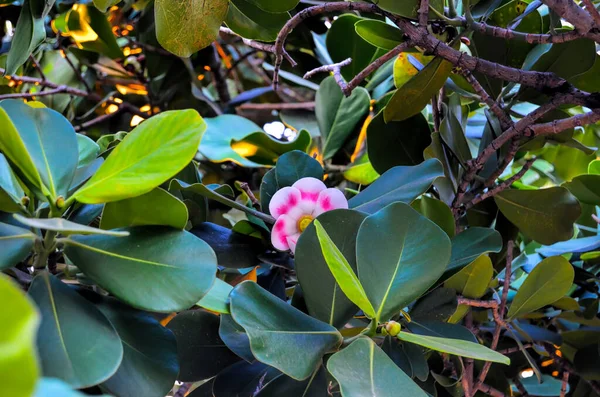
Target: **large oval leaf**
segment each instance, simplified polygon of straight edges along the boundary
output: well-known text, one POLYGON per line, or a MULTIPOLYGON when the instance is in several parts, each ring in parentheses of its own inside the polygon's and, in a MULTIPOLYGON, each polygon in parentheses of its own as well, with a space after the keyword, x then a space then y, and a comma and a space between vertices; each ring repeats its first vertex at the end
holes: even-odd
POLYGON ((127 229, 131 235, 127 237, 119 237, 95 235, 89 236, 74 236, 64 241, 66 254, 72 262, 97 284, 132 306, 150 311, 165 312, 179 311, 191 307, 206 294, 214 282, 216 271, 216 255, 208 244, 187 232, 161 227, 136 227, 127 229))
POLYGON ((508 314, 508 319, 513 319, 520 315, 529 313, 558 300, 564 296, 569 290, 573 284, 574 274, 573 266, 564 258, 560 256, 553 256, 545 259, 537 265, 527 277, 517 292, 510 306, 508 314))
POLYGON ((265 11, 255 5, 256 1, 246 0, 231 0, 225 21, 228 27, 245 38, 263 41, 275 41, 279 32, 289 18, 289 13, 285 12, 279 13, 273 13, 265 11))
POLYGON ((386 172, 371 185, 366 189, 356 196, 349 200, 349 206, 353 209, 369 213, 374 213, 388 205, 395 202, 399 202, 410 203, 419 196, 430 188, 435 179, 444 175, 442 165, 437 159, 430 159, 416 166, 399 166, 392 168, 386 172))
POLYGON ((338 346, 342 341, 342 337, 334 327, 313 318, 305 314, 271 294, 253 282, 246 281, 236 286, 230 295, 231 301, 231 312, 234 320, 244 328, 248 335, 253 355, 260 361, 278 369, 292 378, 299 380, 304 380, 313 374, 325 353, 338 346))
MULTIPOLYGON (((301 286, 308 311, 313 317, 337 327, 343 326, 358 310, 341 289, 329 269, 321 249, 314 224, 311 224, 302 234, 298 241, 295 253, 295 263, 298 280, 301 286)), ((318 220, 329 236, 346 259, 352 271, 356 273, 356 236, 360 225, 367 215, 357 211, 347 210, 333 210, 319 216, 318 220)))
POLYGON ((0 223, 0 252, 3 252, 0 256, 0 270, 6 269, 15 265, 22 260, 26 258, 32 249, 37 236, 28 230, 20 227, 4 223, 0 223))
POLYGON ((18 285, 12 282, 7 276, 0 274, 0 301, 4 302, 4 307, 0 314, 0 321, 3 325, 0 329, 0 349, 2 353, 0 357, 0 381, 2 385, 2 391, 8 395, 31 395, 35 387, 39 372, 35 344, 36 334, 40 320, 40 317, 34 304, 23 292, 18 285))
POLYGON ((78 148, 76 134, 73 127, 68 120, 56 111, 46 108, 34 108, 19 100, 5 100, 0 103, 0 122, 3 126, 3 132, 0 136, 0 150, 16 166, 19 173, 45 196, 54 202, 58 196, 67 197, 68 189, 74 177, 78 162, 78 148))
POLYGON ((341 351, 333 355, 327 362, 327 368, 340 385, 342 396, 347 397, 363 397, 367 396, 388 397, 395 397, 400 394, 413 397, 424 397, 428 395, 414 382, 369 338, 360 338, 341 351))
POLYGON ((496 203, 503 214, 527 236, 543 244, 547 245, 570 239, 573 235, 573 224, 581 214, 581 207, 576 198, 566 189, 562 187, 554 187, 549 189, 531 190, 505 190, 494 197, 496 203))
POLYGON ((366 218, 359 230, 357 238, 357 258, 359 278, 369 298, 377 313, 376 319, 383 321, 387 320, 426 291, 442 274, 450 258, 451 248, 450 240, 444 231, 404 203, 395 203, 366 218))
POLYGON ((563 186, 567 188, 580 202, 593 205, 600 205, 600 175, 581 175, 574 178, 569 182, 565 183, 563 186))
POLYGON ((121 200, 141 195, 150 191, 183 169, 192 159, 196 152, 203 133, 207 125, 195 110, 189 110, 166 111, 145 121, 128 134, 123 140, 111 153, 107 159, 87 183, 74 193, 73 198, 80 202, 91 204, 95 204, 121 200))
POLYGON ((64 380, 75 388, 85 388, 101 383, 113 375, 119 366, 123 356, 123 348, 119 336, 111 324, 102 313, 70 287, 48 273, 45 272, 35 277, 28 292, 37 305, 42 315, 37 341, 38 352, 44 375, 64 380))
POLYGON ((448 270, 457 269, 471 262, 477 258, 482 254, 490 252, 500 252, 503 246, 502 237, 496 230, 490 228, 472 227, 456 235, 452 240, 452 250, 450 262, 448 266, 448 270))
POLYGON ((31 228, 39 228, 39 229, 55 231, 67 236, 75 234, 80 234, 84 235, 95 234, 115 236, 127 236, 130 234, 125 231, 109 231, 95 228, 83 225, 60 218, 28 218, 18 214, 14 214, 13 216, 18 222, 31 228))
POLYGON ((396 27, 381 21, 369 19, 365 20, 359 21, 355 24, 355 29, 360 37, 372 45, 390 51, 404 41, 402 31, 396 27))
POLYGON ((315 111, 320 131, 324 142, 322 147, 323 159, 327 160, 333 157, 343 145, 346 140, 355 129, 358 123, 368 114, 370 105, 370 97, 366 89, 359 87, 351 92, 353 93, 348 97, 343 94, 334 77, 330 76, 321 83, 317 92, 315 111))
POLYGON ((199 50, 208 46, 217 38, 220 26, 226 16, 229 4, 228 0, 186 0, 173 2, 169 0, 156 0, 155 5, 156 38, 163 47, 174 54, 181 57, 188 57, 199 50))

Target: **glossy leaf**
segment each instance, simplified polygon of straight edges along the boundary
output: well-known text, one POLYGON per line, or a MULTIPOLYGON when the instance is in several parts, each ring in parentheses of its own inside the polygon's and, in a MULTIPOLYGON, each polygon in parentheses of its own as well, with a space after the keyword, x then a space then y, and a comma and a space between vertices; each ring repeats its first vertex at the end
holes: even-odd
POLYGON ((600 205, 600 175, 581 175, 574 178, 569 182, 562 185, 566 188, 582 203, 594 205, 600 205))
MULTIPOLYGON (((489 284, 493 277, 494 269, 491 261, 487 255, 482 255, 448 280, 444 284, 444 288, 451 288, 455 290, 463 296, 472 299, 480 299, 486 293, 489 284)), ((467 313, 469 308, 465 305, 459 305, 449 322, 456 323, 467 313)))
POLYGON ((353 269, 345 258, 343 254, 331 239, 319 221, 315 219, 314 223, 322 254, 326 262, 338 285, 345 295, 365 313, 369 318, 375 318, 376 313, 353 269))
POLYGON ((232 315, 220 315, 219 336, 230 350, 249 363, 256 362, 251 350, 248 336, 243 328, 233 320, 232 315))
POLYGON ((128 134, 118 146, 114 149, 106 160, 90 180, 74 194, 73 198, 82 203, 94 204, 117 201, 147 193, 180 171, 191 161, 195 154, 203 133, 206 128, 206 124, 196 111, 190 109, 184 110, 163 112, 145 121, 128 134))
POLYGON ((581 213, 580 205, 574 196, 566 189, 562 187, 555 187, 547 189, 531 190, 506 190, 499 193, 494 198, 501 212, 527 236, 543 244, 547 245, 570 239, 573 235, 573 224, 579 217, 581 213))
POLYGON ((316 99, 316 114, 317 120, 321 134, 324 140, 322 151, 324 161, 332 158, 340 149, 346 140, 356 128, 358 123, 368 114, 370 105, 370 97, 366 89, 359 87, 353 91, 349 97, 345 96, 335 81, 334 77, 330 76, 321 83, 317 92, 316 99))
POLYGON ((278 369, 294 379, 301 380, 308 378, 316 369, 325 353, 338 346, 342 341, 342 337, 336 329, 299 311, 268 292, 255 283, 247 281, 236 286, 230 295, 231 299, 231 312, 234 320, 244 328, 249 336, 251 348, 254 355, 258 360, 278 369))
POLYGON ((319 162, 307 154, 299 151, 292 151, 281 156, 278 160, 275 170, 275 175, 278 188, 279 189, 286 186, 290 186, 300 179, 307 177, 312 177, 321 180, 323 179, 323 169, 319 162))
POLYGON ((98 144, 91 139, 85 135, 80 134, 76 134, 79 155, 78 160, 78 166, 80 167, 88 164, 95 160, 98 156, 100 152, 100 148, 98 144))
POLYGON ((35 388, 39 372, 39 366, 36 354, 35 340, 40 320, 40 315, 30 298, 26 296, 16 283, 10 280, 7 276, 0 274, 0 299, 5 306, 0 313, 0 321, 3 325, 0 331, 0 348, 3 352, 0 358, 0 381, 2 385, 2 391, 8 395, 31 395, 35 388))
POLYGON ((455 234, 455 228, 454 217, 450 208, 443 202, 425 195, 411 203, 412 208, 439 226, 451 239, 455 234))
POLYGON ((317 372, 308 379, 304 381, 297 381, 283 374, 264 386, 257 395, 257 397, 299 396, 308 397, 322 397, 324 392, 327 388, 328 382, 327 372, 322 366, 317 372))
POLYGON ((177 341, 178 360, 181 366, 178 380, 186 382, 192 382, 211 378, 235 362, 239 361, 239 357, 231 352, 219 337, 219 316, 199 310, 181 312, 166 325, 174 334, 177 341))
POLYGON ((370 159, 373 166, 378 173, 382 174, 395 166, 405 166, 418 165, 424 161, 423 152, 431 143, 431 134, 428 122, 421 113, 402 121, 392 121, 388 123, 385 122, 383 112, 380 112, 370 123, 367 130, 367 145, 370 159))
POLYGON ((161 227, 137 227, 126 229, 131 235, 127 237, 117 237, 96 235, 88 236, 74 236, 64 241, 66 255, 88 277, 100 286, 134 307, 146 310, 160 312, 170 312, 185 309, 192 306, 206 294, 214 282, 216 271, 216 256, 208 244, 187 232, 161 227))
POLYGON ((403 34, 401 30, 391 25, 381 21, 369 19, 362 20, 355 23, 355 30, 360 37, 372 45, 388 51, 391 50, 403 42, 403 34))
POLYGON ((434 350, 450 354, 486 361, 501 363, 506 365, 510 365, 510 359, 503 355, 480 344, 457 339, 451 339, 412 334, 404 332, 401 332, 396 338, 409 343, 413 343, 434 350))
MULTIPOLYGON (((264 11, 255 4, 259 1, 251 0, 231 0, 225 21, 228 27, 245 38, 269 42, 275 41, 278 33, 285 24, 289 18, 288 12, 275 13, 264 11)), ((279 6, 285 4, 285 2, 277 2, 279 6)))
POLYGON ((130 234, 125 231, 111 231, 99 229, 83 225, 60 218, 27 218, 18 214, 13 215, 18 222, 31 228, 39 228, 39 229, 55 231, 67 236, 80 234, 83 235, 90 235, 90 234, 111 236, 120 237, 128 236, 130 234))
POLYGON ((37 340, 37 348, 44 376, 58 378, 68 383, 75 388, 83 388, 93 386, 110 378, 117 370, 123 358, 123 349, 120 338, 113 326, 102 313, 70 287, 52 275, 45 272, 34 278, 28 293, 38 306, 42 317, 37 340))
POLYGON ((4 126, 0 141, 0 149, 9 160, 16 166, 19 173, 45 196, 50 198, 54 202, 60 195, 65 199, 74 176, 78 161, 78 149, 75 131, 69 121, 60 114, 53 110, 45 108, 34 108, 18 100, 5 100, 0 102, 0 122, 4 126))
POLYGON ((167 50, 180 57, 187 57, 212 43, 217 37, 220 26, 227 14, 228 6, 228 0, 215 0, 208 2, 204 0, 187 0, 175 2, 167 0, 156 0, 155 5, 156 36, 160 44, 167 50))
POLYGON ((357 238, 357 253, 358 275, 371 304, 375 307, 377 320, 386 321, 422 294, 442 275, 450 258, 451 245, 448 236, 436 225, 404 203, 395 203, 366 218, 359 230, 357 238))
POLYGON ((2 253, 0 256, 0 270, 6 269, 15 265, 26 258, 30 254, 37 236, 28 230, 23 228, 5 223, 0 223, 0 249, 2 253))
POLYGON ((160 225, 169 226, 178 229, 184 229, 188 220, 188 212, 184 203, 168 192, 160 188, 156 188, 151 191, 140 196, 106 204, 103 211, 101 220, 100 227, 107 230, 133 226, 154 225, 160 225))
POLYGON ((282 375, 281 372, 274 368, 259 362, 249 363, 241 361, 232 365, 219 373, 214 381, 213 386, 208 395, 197 396, 194 392, 189 397, 236 396, 253 396, 265 385, 269 384, 273 380, 282 375))
POLYGON ((537 252, 542 255, 547 257, 572 253, 582 253, 592 251, 600 248, 600 236, 592 236, 588 237, 580 238, 557 243, 550 246, 545 246, 537 249, 537 252))
POLYGON ((478 227, 471 227, 455 236, 452 240, 452 253, 450 262, 448 266, 448 270, 459 268, 473 261, 481 255, 490 252, 498 253, 502 248, 503 244, 501 235, 494 229, 478 227))
POLYGON ((56 396, 67 397, 85 397, 86 395, 74 389, 66 383, 56 378, 45 377, 40 379, 37 383, 35 391, 34 397, 52 397, 56 396))
MULTIPOLYGON (((393 13, 406 18, 415 18, 420 4, 420 0, 406 0, 402 1, 390 0, 379 0, 378 5, 382 9, 393 13)), ((430 6, 443 14, 443 8, 444 4, 443 0, 431 0, 430 6)), ((436 18, 437 16, 433 11, 429 11, 429 18, 436 18)))
POLYGON ((573 267, 564 257, 556 256, 545 259, 536 266, 527 277, 518 290, 510 306, 508 314, 508 319, 513 319, 521 315, 532 312, 542 307, 550 304, 562 298, 570 289, 574 278, 574 272, 573 267))
POLYGON ((220 279, 216 278, 214 283, 206 295, 201 300, 196 303, 196 305, 211 311, 223 314, 230 314, 229 305, 229 295, 233 288, 231 285, 220 279))
POLYGON ((345 179, 354 183, 361 185, 369 185, 379 178, 380 174, 374 169, 369 159, 368 154, 365 154, 355 162, 346 170, 343 173, 345 179))
MULTIPOLYGON (((298 280, 301 286, 306 305, 311 316, 337 327, 343 327, 358 310, 340 287, 329 268, 321 249, 314 222, 303 232, 298 240, 295 253, 295 264, 298 280)), ((345 210, 334 210, 323 213, 317 218, 321 225, 348 263, 349 267, 348 272, 356 273, 356 235, 362 222, 367 215, 357 211, 345 210)), ((354 280, 360 284, 354 274, 354 280)))
POLYGON ((24 192, 4 155, 0 153, 0 210, 10 213, 22 211, 22 206, 21 199, 25 196, 24 192))
POLYGON ((335 354, 328 360, 327 365, 329 372, 333 375, 340 385, 341 393, 344 397, 362 397, 366 396, 389 397, 397 396, 400 390, 403 394, 418 397, 424 397, 428 395, 415 383, 371 340, 367 338, 360 338, 341 351, 335 354))
POLYGON ((41 18, 37 18, 32 14, 31 5, 31 0, 26 0, 23 3, 11 45, 6 62, 6 74, 10 75, 15 74, 18 68, 26 62, 28 58, 40 43, 45 39, 46 35, 44 27, 44 20, 41 18))
POLYGON ((440 58, 436 58, 425 66, 420 72, 398 89, 389 101, 384 111, 384 117, 386 122, 393 121, 402 121, 419 113, 430 101, 433 96, 437 93, 444 84, 452 71, 453 64, 440 58))
POLYGON ((349 206, 353 209, 369 213, 374 213, 388 205, 395 202, 402 202, 409 203, 429 189, 436 178, 443 176, 443 169, 441 163, 433 158, 415 166, 399 166, 392 168, 386 172, 370 186, 356 196, 349 200, 349 206))
POLYGON ((231 142, 231 148, 238 154, 249 160, 257 163, 271 166, 275 164, 279 156, 290 151, 297 150, 307 152, 311 146, 312 140, 309 132, 305 130, 301 130, 294 141, 286 142, 276 140, 263 132, 255 132, 239 140, 233 139, 231 142))

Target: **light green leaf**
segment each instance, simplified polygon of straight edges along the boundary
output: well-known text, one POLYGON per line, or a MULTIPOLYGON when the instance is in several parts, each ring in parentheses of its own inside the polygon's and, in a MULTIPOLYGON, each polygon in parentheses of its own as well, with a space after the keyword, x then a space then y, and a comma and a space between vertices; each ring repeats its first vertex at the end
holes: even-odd
POLYGON ((0 210, 8 213, 19 212, 23 210, 23 207, 21 201, 25 194, 16 177, 13 173, 8 162, 3 154, 0 153, 0 210))
POLYGON ((333 355, 327 362, 327 368, 339 383, 342 397, 363 397, 367 396, 380 397, 395 397, 400 394, 413 397, 424 397, 428 395, 414 382, 370 339, 365 337, 355 341, 346 348, 333 355))
POLYGON ((376 315, 375 311, 366 294, 364 289, 354 271, 342 253, 331 239, 319 221, 315 220, 314 222, 322 253, 329 268, 340 288, 348 298, 362 310, 368 317, 373 319, 376 315))
POLYGON ((550 304, 562 298, 569 290, 573 284, 574 276, 573 266, 564 258, 560 256, 553 256, 545 259, 536 266, 527 277, 517 292, 510 306, 508 313, 508 318, 512 320, 520 315, 532 312, 542 307, 550 304))
POLYGON ((388 205, 395 202, 402 202, 409 203, 429 189, 436 178, 443 176, 443 168, 440 162, 435 159, 430 159, 416 166, 399 166, 391 168, 366 189, 348 201, 350 208, 369 213, 374 213, 388 205))
POLYGON ((100 148, 98 144, 88 137, 84 135, 80 134, 76 134, 79 155, 78 160, 78 167, 81 167, 91 163, 97 158, 100 152, 100 148))
POLYGON ((510 365, 510 359, 503 355, 480 344, 457 339, 451 339, 413 334, 402 332, 396 338, 409 343, 412 343, 438 351, 463 357, 471 358, 479 360, 501 363, 506 365, 510 365))
POLYGON ((128 236, 130 234, 125 231, 109 231, 87 226, 72 222, 62 218, 28 218, 18 214, 13 214, 13 216, 18 222, 31 228, 35 228, 54 231, 58 232, 66 236, 79 234, 82 235, 88 235, 92 234, 97 235, 104 235, 120 237, 128 236))
POLYGON ((34 108, 19 100, 5 100, 0 102, 0 122, 3 126, 3 132, 0 136, 0 151, 17 167, 16 172, 18 172, 47 198, 54 202, 59 196, 66 197, 77 167, 78 159, 78 149, 75 131, 69 121, 56 111, 46 108, 34 108))
POLYGON ((74 193, 73 198, 82 203, 95 204, 121 200, 147 193, 179 172, 193 159, 207 125, 195 110, 189 110, 167 111, 159 114, 143 122, 127 135, 123 140, 111 153, 103 164, 87 183, 74 193))
POLYGON ((30 254, 37 236, 31 232, 29 230, 5 223, 0 223, 0 252, 3 252, 0 256, 0 270, 6 269, 15 265, 24 259, 30 254))
POLYGON ((39 374, 35 343, 36 335, 40 321, 40 316, 33 302, 23 292, 16 283, 10 280, 7 276, 0 274, 0 301, 4 302, 4 306, 0 314, 0 323, 4 325, 0 329, 0 349, 2 353, 0 357, 0 383, 2 387, 2 393, 8 396, 28 396, 33 393, 39 374))
POLYGON ((322 151, 324 160, 332 158, 340 149, 348 137, 356 128, 358 123, 368 114, 370 105, 370 97, 366 89, 360 87, 354 90, 349 97, 345 96, 335 81, 334 77, 330 76, 321 83, 317 92, 315 109, 317 120, 321 134, 324 139, 322 151))
POLYGON ((414 201, 411 205, 411 207, 436 224, 451 238, 453 238, 455 234, 455 226, 454 217, 449 206, 442 201, 423 195, 422 197, 414 201))
POLYGON ((377 321, 386 321, 421 295, 439 279, 449 262, 451 249, 450 239, 439 227, 404 203, 394 203, 366 218, 359 230, 357 238, 357 253, 358 275, 369 300, 376 310, 377 321))
POLYGON ((123 54, 116 39, 106 15, 93 6, 85 4, 79 4, 78 7, 74 7, 66 14, 66 26, 62 33, 71 37, 78 45, 82 49, 99 53, 113 59, 122 58, 123 54))
POLYGON ((94 5, 101 11, 105 13, 108 9, 114 5, 118 4, 120 0, 93 0, 94 5))
POLYGON ((196 305, 214 312, 225 314, 230 314, 229 305, 229 295, 233 288, 231 285, 220 279, 216 278, 214 283, 206 295, 201 300, 196 303, 196 305))
POLYGON ((343 173, 345 179, 354 183, 361 185, 368 185, 372 183, 381 176, 374 168, 371 163, 369 159, 368 154, 365 154, 355 162, 346 170, 343 173))
MULTIPOLYGON (((54 397, 58 396, 65 397, 86 397, 87 395, 75 390, 70 386, 66 383, 59 379, 46 377, 39 380, 36 386, 35 393, 32 397, 54 397)), ((109 397, 105 395, 100 396, 101 397, 109 397)))
POLYGON ((600 160, 595 160, 591 162, 590 161, 588 168, 588 172, 589 174, 600 175, 600 160))
POLYGON ((123 355, 123 348, 119 336, 110 322, 90 303, 71 288, 49 273, 44 272, 34 278, 28 293, 36 303, 42 315, 37 341, 37 347, 44 375, 48 377, 58 378, 68 383, 75 388, 85 388, 101 383, 114 374, 121 362, 123 355))
POLYGON ((363 39, 372 45, 385 50, 391 50, 403 42, 403 32, 396 27, 381 21, 370 19, 356 21, 355 28, 358 35, 363 39))
POLYGON ((174 2, 170 0, 156 0, 155 5, 156 37, 159 43, 167 50, 180 57, 188 57, 211 44, 218 36, 219 28, 226 16, 229 5, 228 0, 186 0, 174 2))
POLYGON ((527 236, 545 245, 567 240, 574 236, 573 224, 579 217, 581 213, 581 207, 576 198, 566 189, 562 187, 553 187, 553 188, 534 190, 504 190, 494 197, 496 203, 503 214, 527 236))
POLYGON ((230 295, 231 303, 231 312, 235 321, 245 329, 250 340, 250 344, 253 355, 260 361, 281 371, 285 374, 297 380, 304 380, 311 376, 320 364, 324 354, 340 345, 342 341, 342 336, 334 327, 308 316, 265 290, 257 284, 253 282, 246 281, 236 286, 230 295))
POLYGON ((147 227, 127 228, 131 235, 127 237, 118 237, 97 235, 85 236, 74 236, 64 240, 65 253, 71 261, 93 281, 120 299, 134 307, 149 311, 164 312, 180 311, 191 307, 207 293, 214 282, 216 271, 216 255, 209 245, 188 232, 162 227, 147 227))
MULTIPOLYGON (((486 254, 481 256, 450 278, 444 283, 444 287, 453 289, 467 298, 474 299, 479 299, 486 293, 489 284, 492 279, 494 271, 492 263, 490 259, 486 254)), ((459 305, 456 311, 448 321, 452 323, 458 323, 468 311, 468 306, 464 305, 459 305)))
POLYGON ((184 229, 188 220, 188 210, 184 203, 165 190, 160 188, 156 188, 151 191, 143 195, 136 197, 105 204, 100 224, 100 228, 108 230, 132 226, 155 225, 160 225, 169 226, 178 229, 184 229))
POLYGON ((305 130, 301 130, 293 141, 287 142, 276 140, 263 132, 255 132, 239 140, 232 139, 230 144, 232 149, 241 156, 253 162, 269 166, 273 166, 282 154, 295 150, 306 152, 310 149, 312 139, 309 132, 305 130))

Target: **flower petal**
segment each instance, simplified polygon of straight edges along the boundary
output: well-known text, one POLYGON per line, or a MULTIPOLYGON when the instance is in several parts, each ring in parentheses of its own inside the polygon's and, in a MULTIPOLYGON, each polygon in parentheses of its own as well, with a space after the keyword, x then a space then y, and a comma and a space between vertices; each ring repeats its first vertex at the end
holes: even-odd
POLYGON ((277 219, 282 215, 286 214, 296 207, 301 200, 301 194, 299 190, 293 187, 284 187, 276 192, 273 196, 269 204, 269 210, 272 216, 277 219))
POLYGON ((277 220, 272 230, 271 235, 271 240, 273 247, 279 250, 284 251, 290 249, 288 242, 288 237, 299 233, 297 226, 297 222, 288 216, 286 215, 281 215, 277 220))
POLYGON ((325 190, 320 193, 318 198, 317 203, 315 210, 313 214, 316 217, 325 212, 335 209, 348 209, 348 202, 344 195, 340 190, 334 188, 330 188, 325 190))
POLYGON ((302 233, 297 233, 287 237, 287 242, 292 253, 295 253, 295 249, 297 244, 297 242, 301 234, 302 233))
POLYGON ((301 199, 309 201, 316 203, 320 192, 326 190, 326 186, 321 180, 314 178, 310 177, 306 177, 299 180, 292 185, 292 187, 297 188, 301 193, 301 199))

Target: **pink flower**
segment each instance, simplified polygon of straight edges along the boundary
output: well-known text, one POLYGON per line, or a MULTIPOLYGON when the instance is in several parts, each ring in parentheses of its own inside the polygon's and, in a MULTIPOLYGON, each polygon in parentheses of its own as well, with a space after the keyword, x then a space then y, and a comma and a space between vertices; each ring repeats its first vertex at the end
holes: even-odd
POLYGON ((340 190, 333 188, 328 189, 324 183, 316 178, 308 177, 299 180, 290 187, 285 187, 277 191, 272 198, 269 205, 269 211, 276 220, 271 236, 272 245, 277 249, 283 251, 288 250, 295 251, 297 241, 300 235, 316 217, 325 212, 335 209, 348 209, 348 201, 340 190))

